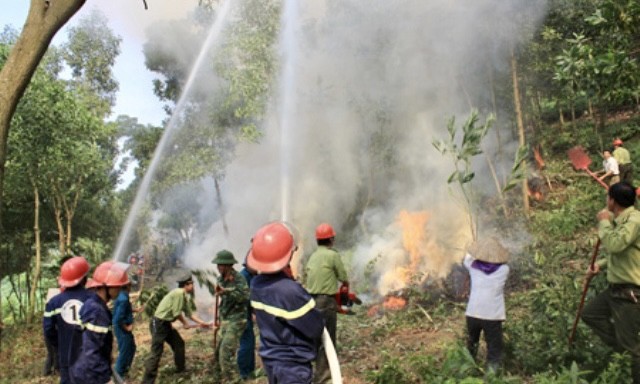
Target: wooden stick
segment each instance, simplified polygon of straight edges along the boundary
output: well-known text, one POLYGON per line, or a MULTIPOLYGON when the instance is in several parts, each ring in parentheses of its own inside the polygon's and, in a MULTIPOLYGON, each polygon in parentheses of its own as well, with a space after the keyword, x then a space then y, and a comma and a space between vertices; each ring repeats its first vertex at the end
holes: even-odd
MULTIPOLYGON (((580 317, 584 304, 590 281, 593 276, 589 274, 585 279, 581 298, 573 325, 573 327, 569 337, 569 346, 572 346, 575 335, 580 317)), ((600 245, 602 240, 598 239, 593 252, 590 263, 590 270, 594 270, 595 266, 595 261, 597 257, 600 245)))

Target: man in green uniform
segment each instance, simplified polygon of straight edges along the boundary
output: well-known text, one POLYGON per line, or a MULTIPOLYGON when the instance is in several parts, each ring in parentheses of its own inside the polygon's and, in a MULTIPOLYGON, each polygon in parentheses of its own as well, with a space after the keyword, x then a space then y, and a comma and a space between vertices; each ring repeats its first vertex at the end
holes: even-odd
POLYGON ((218 310, 220 318, 220 333, 214 353, 214 379, 216 383, 234 384, 242 382, 237 361, 237 352, 240 345, 240 339, 246 327, 249 301, 249 288, 245 278, 232 267, 237 262, 232 253, 226 249, 217 253, 212 263, 216 264, 220 275, 215 291, 221 297, 220 306, 218 310))
POLYGON ((192 327, 186 319, 185 316, 187 317, 202 327, 209 327, 213 323, 207 323, 202 320, 193 312, 194 306, 192 302, 191 295, 194 289, 192 277, 190 271, 178 279, 178 287, 169 292, 159 303, 150 324, 150 330, 152 338, 152 343, 149 357, 146 363, 143 381, 144 384, 150 384, 155 382, 160 361, 163 351, 163 346, 165 342, 169 344, 173 351, 176 368, 177 373, 185 371, 185 344, 177 330, 172 327, 172 323, 179 319, 187 330, 192 327))
MULTIPOLYGON (((305 287, 315 300, 317 310, 320 311, 325 321, 325 325, 334 345, 336 345, 337 314, 338 308, 335 297, 339 289, 339 281, 348 284, 347 273, 338 252, 333 249, 335 232, 329 224, 323 223, 316 228, 316 237, 318 248, 310 257, 305 268, 305 287)), ((331 377, 328 363, 323 346, 320 346, 317 355, 313 383, 331 383, 331 377)))
POLYGON ((632 184, 633 174, 633 165, 630 158, 630 154, 628 150, 623 147, 623 143, 620 138, 616 138, 613 143, 615 149, 612 154, 618 163, 620 179, 622 181, 626 181, 632 184))
POLYGON ((608 192, 607 208, 597 213, 598 225, 598 233, 602 244, 608 253, 607 257, 597 262, 593 270, 589 268, 587 274, 593 276, 606 267, 609 287, 588 303, 583 312, 582 318, 604 342, 619 352, 626 351, 631 355, 633 384, 640 384, 640 221, 640 212, 634 208, 636 195, 634 187, 625 181, 611 186, 608 192))

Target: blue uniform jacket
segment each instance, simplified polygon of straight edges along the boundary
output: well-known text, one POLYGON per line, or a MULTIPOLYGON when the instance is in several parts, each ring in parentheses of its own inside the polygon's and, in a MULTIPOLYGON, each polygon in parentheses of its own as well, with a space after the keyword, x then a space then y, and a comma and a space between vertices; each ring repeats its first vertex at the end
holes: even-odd
POLYGON ((111 330, 112 316, 106 304, 95 292, 85 303, 80 312, 80 316, 84 329, 82 333, 82 344, 80 355, 74 364, 70 369, 71 378, 73 383, 80 384, 90 383, 97 384, 103 384, 109 382, 112 374, 111 366, 113 335, 111 330))
POLYGON ((128 292, 122 290, 118 295, 114 302, 113 311, 113 330, 116 335, 124 333, 131 333, 124 330, 123 326, 132 324, 134 320, 133 315, 132 307, 130 301, 128 292))
MULTIPOLYGON (((240 271, 240 273, 245 279, 249 288, 251 287, 251 283, 252 279, 254 276, 250 273, 246 267, 240 271)), ((253 321, 252 320, 252 314, 251 305, 249 302, 248 306, 247 317, 248 324, 252 326, 253 321)))
POLYGON ((268 359, 306 363, 314 360, 320 343, 324 327, 323 317, 315 308, 315 301, 301 285, 283 273, 258 275, 252 279, 250 298, 260 333, 261 346, 258 352, 263 359, 268 359))
POLYGON ((93 293, 82 287, 74 287, 68 288, 63 292, 51 298, 46 305, 43 320, 43 327, 44 335, 48 342, 57 349, 60 369, 66 371, 73 363, 77 357, 81 344, 81 336, 82 329, 80 323, 80 312, 84 303, 93 293))

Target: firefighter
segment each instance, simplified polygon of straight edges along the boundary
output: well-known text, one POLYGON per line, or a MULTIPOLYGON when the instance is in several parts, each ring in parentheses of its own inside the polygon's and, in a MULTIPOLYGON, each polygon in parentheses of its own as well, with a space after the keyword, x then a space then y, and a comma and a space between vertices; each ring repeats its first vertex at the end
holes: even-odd
POLYGON ((247 258, 247 267, 258 274, 252 279, 250 291, 251 306, 254 310, 261 341, 259 351, 270 384, 284 384, 293 383, 308 384, 312 382, 312 362, 316 357, 318 347, 320 343, 324 326, 322 316, 315 308, 315 301, 311 296, 290 274, 289 264, 294 252, 297 248, 292 232, 284 223, 274 222, 264 226, 258 230, 253 239, 252 248, 247 258))
POLYGON ((606 268, 608 288, 599 294, 586 305, 582 314, 583 321, 607 344, 617 351, 627 351, 631 355, 633 384, 640 384, 640 233, 640 212, 634 208, 636 197, 634 187, 625 181, 611 186, 608 191, 607 207, 597 214, 599 237, 603 246, 608 252, 607 257, 596 262, 593 269, 589 268, 587 272, 588 277, 595 275, 602 269, 606 268))
POLYGON ((114 301, 113 310, 113 331, 115 335, 118 347, 118 354, 114 368, 115 373, 121 378, 124 378, 132 364, 136 349, 135 339, 133 333, 133 311, 129 296, 130 288, 131 290, 131 282, 123 286, 114 301))
POLYGON ((48 343, 55 349, 59 364, 60 384, 67 384, 72 382, 69 376, 69 367, 76 361, 81 345, 81 334, 82 330, 79 315, 84 303, 92 294, 85 289, 85 285, 90 266, 86 259, 80 256, 68 258, 62 265, 57 283, 64 291, 52 297, 46 305, 43 320, 44 335, 48 343))
MULTIPOLYGON (((255 335, 254 331, 251 307, 249 301, 247 304, 247 324, 241 336, 237 360, 241 378, 244 380, 248 380, 255 370, 255 335)), ((245 279, 249 288, 251 287, 251 282, 254 275, 247 267, 246 260, 240 273, 245 279)))
POLYGON ((620 138, 616 138, 613 142, 614 150, 612 154, 618 163, 619 167, 621 181, 633 182, 633 164, 632 164, 629 151, 623 147, 623 142, 620 138))
MULTIPOLYGON (((327 330, 335 347, 336 338, 338 305, 335 298, 339 290, 339 281, 348 286, 347 274, 339 253, 333 249, 335 232, 331 225, 323 223, 317 227, 315 232, 318 248, 308 259, 305 269, 305 285, 310 294, 315 298, 316 308, 323 316, 327 330)), ((331 378, 328 362, 323 346, 320 346, 316 360, 314 378, 313 383, 331 383, 331 378)))
POLYGON ((237 353, 240 343, 240 339, 246 327, 249 298, 249 289, 245 278, 238 272, 233 267, 237 262, 233 254, 227 250, 220 250, 212 262, 217 265, 220 277, 214 291, 221 297, 219 312, 220 320, 220 336, 217 340, 214 353, 214 378, 220 383, 238 384, 241 380, 237 360, 237 353))
POLYGON ((79 384, 84 383, 104 384, 111 382, 112 374, 111 365, 112 355, 113 333, 111 328, 112 316, 107 305, 109 301, 117 296, 122 287, 130 283, 128 278, 126 264, 108 261, 99 265, 95 270, 92 278, 87 282, 86 287, 90 289, 92 294, 86 301, 79 313, 83 327, 81 347, 79 357, 70 368, 70 375, 73 383, 79 384))
POLYGON ((154 383, 156 379, 159 365, 163 350, 163 346, 165 342, 169 344, 173 351, 177 374, 186 370, 185 361, 185 344, 178 331, 172 327, 172 323, 177 320, 180 320, 186 330, 193 326, 186 320, 185 315, 201 327, 209 327, 214 323, 207 323, 200 319, 196 314, 192 312, 192 303, 191 295, 194 290, 193 282, 191 273, 187 272, 178 279, 178 287, 169 292, 160 302, 150 323, 151 340, 151 344, 150 356, 146 362, 143 380, 143 384, 154 383))
POLYGON ((598 178, 602 181, 607 180, 608 185, 612 185, 620 181, 620 176, 619 165, 616 159, 611 155, 610 151, 606 150, 603 153, 603 169, 600 173, 603 175, 598 178))

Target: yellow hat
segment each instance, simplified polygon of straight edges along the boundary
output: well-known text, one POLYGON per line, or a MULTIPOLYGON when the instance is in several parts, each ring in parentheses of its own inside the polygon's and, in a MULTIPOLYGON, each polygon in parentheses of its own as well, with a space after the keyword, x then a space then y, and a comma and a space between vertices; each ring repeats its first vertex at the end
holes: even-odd
POLYGON ((491 263, 500 264, 507 263, 509 260, 509 253, 495 237, 489 237, 472 243, 468 250, 472 257, 478 260, 491 263))

